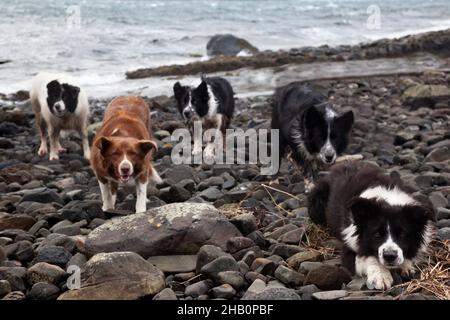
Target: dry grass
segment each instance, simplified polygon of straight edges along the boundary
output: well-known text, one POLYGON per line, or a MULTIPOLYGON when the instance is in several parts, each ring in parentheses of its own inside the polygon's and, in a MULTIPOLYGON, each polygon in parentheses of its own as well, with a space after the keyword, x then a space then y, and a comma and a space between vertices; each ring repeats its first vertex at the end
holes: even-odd
POLYGON ((403 291, 396 299, 409 294, 422 292, 424 293, 431 294, 442 300, 450 300, 450 240, 443 241, 445 242, 437 241, 433 242, 430 249, 430 255, 426 263, 422 266, 418 266, 419 276, 415 279, 397 286, 405 289, 403 291))
POLYGON ((326 244, 327 240, 331 240, 332 238, 329 233, 328 229, 318 225, 312 223, 305 226, 305 240, 301 242, 300 246, 302 246, 306 250, 319 252, 322 255, 324 259, 329 259, 337 256, 336 248, 326 244))
POLYGON ((253 213, 252 211, 245 208, 242 208, 239 203, 229 203, 231 204, 226 204, 222 205, 219 209, 219 211, 229 219, 239 215, 249 213, 253 213))

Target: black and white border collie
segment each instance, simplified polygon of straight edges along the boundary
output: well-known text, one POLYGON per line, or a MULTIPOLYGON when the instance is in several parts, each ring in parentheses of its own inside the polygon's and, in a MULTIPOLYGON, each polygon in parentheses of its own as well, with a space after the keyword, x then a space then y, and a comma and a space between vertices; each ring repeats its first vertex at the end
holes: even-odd
POLYGON ((435 219, 431 204, 422 204, 411 196, 399 177, 393 177, 385 175, 382 170, 375 165, 364 161, 354 161, 335 165, 328 175, 319 180, 308 196, 308 209, 311 220, 315 223, 329 227, 333 235, 343 242, 342 261, 344 266, 354 273, 367 277, 366 285, 369 289, 386 290, 392 286, 393 280, 390 269, 400 269, 402 275, 409 276, 413 275, 415 271, 415 266, 426 251, 434 232, 432 223, 435 219))
MULTIPOLYGON (((226 79, 219 77, 201 77, 200 83, 197 87, 183 86, 177 81, 173 87, 174 95, 177 102, 177 106, 180 113, 192 132, 194 121, 201 120, 205 130, 215 128, 220 134, 224 135, 230 124, 234 111, 235 104, 234 99, 234 93, 231 85, 226 79)), ((202 153, 202 137, 197 134, 194 138, 194 146, 192 154, 195 155, 202 153)), ((208 143, 205 149, 205 157, 213 158, 213 143, 208 143)))
POLYGON ((78 86, 73 79, 64 74, 55 74, 43 72, 33 78, 30 96, 33 112, 34 110, 36 124, 41 138, 41 144, 38 152, 39 156, 43 156, 48 153, 46 132, 48 128, 50 144, 50 152, 49 156, 50 160, 59 160, 59 152, 64 150, 60 144, 59 139, 61 130, 75 130, 79 132, 82 139, 83 152, 86 159, 89 159, 90 153, 87 130, 87 126, 89 111, 89 105, 87 96, 83 89, 78 86))
POLYGON ((280 157, 284 156, 289 146, 291 151, 290 156, 296 165, 300 166, 305 179, 305 188, 309 191, 315 178, 317 171, 322 167, 333 164, 338 156, 346 149, 354 120, 354 116, 352 111, 339 115, 324 95, 299 82, 294 82, 276 89, 273 99, 272 112, 272 129, 279 129, 280 138, 279 143, 280 157))

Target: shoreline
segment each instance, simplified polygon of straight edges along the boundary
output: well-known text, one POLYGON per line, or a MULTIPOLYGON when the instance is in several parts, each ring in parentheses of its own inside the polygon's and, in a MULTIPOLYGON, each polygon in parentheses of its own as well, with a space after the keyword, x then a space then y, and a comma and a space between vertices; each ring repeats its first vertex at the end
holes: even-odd
POLYGON ((450 29, 427 32, 391 39, 386 38, 367 43, 363 43, 356 45, 342 45, 335 47, 328 46, 293 48, 289 50, 267 51, 260 52, 250 56, 241 57, 237 56, 218 56, 205 61, 199 61, 181 65, 169 65, 152 68, 143 68, 126 72, 127 79, 139 79, 152 77, 175 76, 181 76, 219 72, 234 71, 243 68, 256 69, 282 66, 288 64, 302 64, 314 62, 369 60, 379 58, 407 57, 415 53, 423 52, 439 55, 448 55, 450 51, 450 29))

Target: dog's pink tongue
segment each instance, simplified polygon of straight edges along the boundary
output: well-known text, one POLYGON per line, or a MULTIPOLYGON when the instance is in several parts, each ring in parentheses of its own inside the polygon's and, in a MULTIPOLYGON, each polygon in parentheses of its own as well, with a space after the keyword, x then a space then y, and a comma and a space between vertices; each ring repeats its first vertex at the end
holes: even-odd
POLYGON ((126 182, 128 181, 130 176, 128 175, 121 175, 120 177, 121 181, 126 182))

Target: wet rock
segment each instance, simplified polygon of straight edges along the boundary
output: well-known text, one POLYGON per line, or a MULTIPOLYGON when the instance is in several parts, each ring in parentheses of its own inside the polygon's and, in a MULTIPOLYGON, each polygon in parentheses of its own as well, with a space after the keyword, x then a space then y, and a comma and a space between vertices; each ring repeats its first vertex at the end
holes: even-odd
POLYGON ((0 264, 4 261, 8 260, 7 259, 7 255, 5 251, 1 245, 0 246, 0 264))
POLYGON ((434 149, 425 157, 424 162, 424 163, 433 162, 441 162, 446 161, 450 159, 450 149, 447 147, 443 147, 434 149))
POLYGON ((26 287, 24 281, 26 277, 26 272, 27 272, 26 268, 20 267, 0 267, 0 280, 7 280, 9 283, 11 287, 11 291, 25 291, 26 287))
POLYGON ((176 184, 185 179, 190 179, 198 183, 199 181, 198 175, 192 167, 185 165, 176 165, 178 166, 174 166, 168 170, 165 177, 168 184, 172 185, 176 184))
POLYGON ((273 261, 265 258, 256 258, 251 265, 251 270, 264 275, 273 275, 274 272, 277 266, 273 261))
POLYGON ((0 280, 0 298, 11 292, 11 286, 7 280, 0 280))
POLYGON ((236 294, 236 291, 231 285, 227 284, 222 284, 221 286, 215 287, 211 289, 211 291, 212 295, 216 298, 229 299, 233 298, 236 294))
POLYGON ((208 56, 227 55, 233 56, 237 55, 242 51, 253 54, 258 52, 258 49, 253 46, 247 41, 241 38, 236 37, 230 34, 226 34, 222 35, 215 35, 208 41, 207 46, 207 52, 208 56))
POLYGON ((217 279, 218 273, 222 272, 223 271, 236 271, 240 270, 235 259, 229 256, 221 256, 212 261, 205 265, 201 268, 200 272, 206 276, 215 279, 217 279))
POLYGON ((450 227, 446 227, 439 229, 437 234, 437 238, 443 241, 448 240, 450 240, 450 227))
POLYGON ((248 294, 246 293, 242 299, 243 300, 301 300, 300 296, 293 290, 292 289, 284 288, 268 288, 259 293, 253 294, 248 294))
POLYGON ((355 291, 361 291, 366 285, 366 279, 364 278, 356 278, 349 282, 346 286, 347 289, 355 291))
POLYGON ((224 272, 219 272, 217 275, 217 279, 219 283, 224 284, 228 284, 232 286, 235 289, 239 291, 241 289, 245 286, 245 281, 239 271, 222 271, 224 272))
POLYGON ((14 123, 10 122, 4 122, 0 123, 0 136, 10 136, 15 135, 23 131, 23 128, 19 126, 14 123))
POLYGON ((229 220, 231 221, 230 222, 235 225, 244 236, 246 236, 256 230, 257 230, 257 221, 256 217, 252 214, 248 213, 243 213, 245 214, 238 215, 229 220))
POLYGON ((312 270, 316 269, 322 266, 324 264, 320 262, 309 261, 305 261, 301 263, 299 268, 298 271, 304 274, 306 274, 312 270))
POLYGON ((198 252, 197 256, 196 267, 196 272, 199 273, 202 267, 207 264, 211 262, 219 257, 224 256, 230 256, 229 254, 225 252, 222 248, 216 246, 210 245, 203 245, 198 252))
POLYGON ((33 265, 40 262, 45 262, 51 264, 59 266, 64 267, 71 258, 72 254, 67 250, 63 247, 55 246, 50 245, 45 247, 38 251, 37 255, 33 261, 33 265))
POLYGON ((276 244, 273 249, 272 248, 271 254, 278 255, 284 258, 284 259, 288 259, 290 257, 301 251, 300 247, 294 245, 280 244, 276 244))
POLYGON ((32 235, 36 235, 38 231, 42 228, 48 228, 48 222, 45 220, 40 220, 36 222, 32 227, 28 229, 28 233, 32 235))
POLYGON ((208 201, 215 201, 223 197, 223 193, 216 187, 209 187, 201 192, 198 196, 208 201))
POLYGON ((13 214, 15 215, 7 214, 1 214, 0 212, 0 231, 10 229, 15 229, 28 230, 35 224, 36 220, 36 219, 27 215, 23 214, 13 214))
POLYGON ((450 218, 450 209, 442 208, 438 208, 437 211, 437 220, 448 219, 450 218))
POLYGON ((169 288, 166 288, 164 289, 153 297, 153 300, 178 300, 176 295, 174 291, 173 290, 169 288))
POLYGON ((29 201, 29 202, 50 203, 54 202, 62 205, 64 203, 60 196, 55 192, 51 190, 43 190, 45 191, 34 192, 28 193, 23 196, 22 201, 23 202, 29 201))
POLYGON ((81 234, 81 229, 79 226, 75 225, 65 225, 67 226, 63 226, 56 228, 54 228, 53 231, 55 233, 63 234, 68 236, 72 236, 81 234))
POLYGON ((113 253, 101 253, 94 256, 88 261, 83 270, 81 276, 81 288, 77 290, 71 290, 64 293, 57 299, 61 300, 80 300, 103 299, 136 299, 154 295, 162 290, 165 285, 165 281, 164 274, 151 264, 135 253, 129 252, 115 252, 113 253))
POLYGON ((245 278, 248 283, 252 283, 256 280, 258 279, 263 281, 265 284, 267 281, 267 277, 259 273, 252 271, 250 271, 245 274, 245 278))
POLYGON ((441 99, 447 99, 450 95, 450 90, 447 86, 443 85, 427 85, 419 84, 410 87, 406 89, 402 96, 403 100, 414 108, 423 107, 434 107, 437 102, 441 101, 441 99))
POLYGON ((300 266, 301 263, 305 261, 317 261, 321 254, 315 251, 304 251, 302 252, 296 253, 296 254, 287 259, 287 261, 288 265, 292 267, 294 270, 298 270, 300 266))
POLYGON ((6 138, 4 138, 0 137, 0 149, 10 149, 14 148, 14 145, 12 141, 6 138))
POLYGON ((275 230, 271 232, 266 235, 268 238, 277 239, 282 235, 290 231, 296 230, 298 227, 292 224, 287 224, 283 226, 275 229, 275 230))
POLYGON ((86 240, 86 251, 89 256, 99 252, 110 252, 122 250, 126 250, 138 253, 144 257, 172 254, 195 254, 203 244, 210 244, 225 247, 226 242, 230 237, 241 236, 240 232, 213 206, 201 203, 175 203, 152 209, 146 212, 114 219, 98 227, 89 234, 86 240))
POLYGON ((301 274, 297 272, 282 265, 279 265, 275 271, 275 277, 283 283, 290 286, 299 286, 303 284, 304 280, 304 276, 301 274))
POLYGON ((26 298, 25 294, 20 291, 14 291, 7 294, 7 295, 2 298, 2 300, 25 300, 26 298))
POLYGON ((18 245, 14 255, 15 255, 16 259, 22 262, 23 263, 25 263, 32 260, 34 256, 34 251, 32 247, 32 243, 30 241, 26 240, 22 240, 17 243, 18 245))
POLYGON ((314 284, 319 288, 323 290, 337 290, 341 289, 342 285, 347 283, 351 281, 351 276, 348 271, 340 267, 324 265, 316 269, 310 271, 307 275, 305 279, 305 284, 314 284))
POLYGON ((34 284, 28 294, 28 298, 34 300, 55 300, 58 296, 60 291, 58 287, 53 284, 44 282, 40 282, 35 284, 34 284))
POLYGON ((302 239, 305 233, 305 229, 303 228, 297 228, 297 229, 290 231, 287 232, 281 235, 278 239, 281 242, 288 244, 296 244, 298 245, 302 239))
POLYGON ((212 286, 213 285, 211 280, 203 280, 198 282, 197 282, 186 287, 185 292, 185 296, 190 296, 195 298, 208 293, 212 286))
POLYGON ((34 265, 27 270, 27 280, 30 285, 33 285, 39 282, 47 282, 56 285, 58 285, 61 280, 66 276, 66 272, 61 268, 55 265, 53 265, 43 262, 41 262, 34 265))
POLYGON ((87 259, 85 255, 81 253, 76 253, 76 254, 72 256, 72 257, 67 264, 67 268, 68 267, 72 265, 78 266, 79 268, 83 268, 87 261, 87 259))
POLYGON ((446 207, 449 203, 449 201, 445 198, 441 192, 432 192, 429 197, 430 202, 432 203, 435 208, 446 207))
POLYGON ((153 264, 159 269, 164 272, 176 273, 193 271, 196 267, 197 255, 172 255, 170 256, 153 256, 148 258, 147 261, 153 264))
POLYGON ((233 254, 243 249, 255 246, 255 243, 251 239, 243 237, 233 237, 228 240, 226 245, 227 247, 227 251, 233 254))
POLYGON ((346 297, 349 293, 345 290, 330 290, 332 291, 327 291, 317 292, 313 293, 312 296, 314 299, 321 300, 335 300, 346 297))
POLYGON ((187 190, 179 186, 175 185, 160 190, 160 194, 159 197, 164 201, 167 203, 179 202, 183 202, 186 201, 191 198, 191 193, 187 190))

